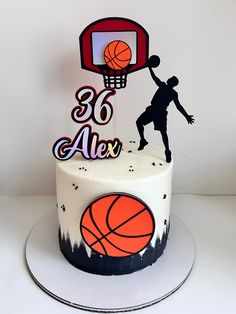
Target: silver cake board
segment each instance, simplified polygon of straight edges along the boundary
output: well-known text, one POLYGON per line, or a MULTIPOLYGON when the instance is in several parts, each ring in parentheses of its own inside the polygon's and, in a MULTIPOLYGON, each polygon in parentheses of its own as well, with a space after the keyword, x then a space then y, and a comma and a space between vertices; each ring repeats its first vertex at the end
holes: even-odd
POLYGON ((132 274, 115 276, 105 276, 90 274, 79 270, 72 266, 64 257, 60 251, 58 241, 58 231, 57 212, 54 210, 42 218, 33 228, 27 240, 25 253, 28 269, 30 274, 39 287, 55 299, 68 305, 80 309, 95 312, 111 313, 124 312, 141 309, 159 302, 175 292, 187 279, 192 269, 194 260, 195 250, 194 243, 191 234, 181 220, 174 215, 171 216, 171 226, 166 248, 162 256, 153 265, 132 274))

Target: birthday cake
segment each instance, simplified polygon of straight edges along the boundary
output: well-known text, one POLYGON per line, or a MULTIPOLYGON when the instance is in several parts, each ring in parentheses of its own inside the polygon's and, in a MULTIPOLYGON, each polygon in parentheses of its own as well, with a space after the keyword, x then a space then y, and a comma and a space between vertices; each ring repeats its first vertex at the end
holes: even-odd
POLYGON ((59 240, 61 252, 71 264, 80 269, 92 273, 106 275, 117 275, 130 273, 144 268, 149 265, 153 264, 162 253, 165 248, 168 236, 171 193, 172 163, 167 163, 161 158, 162 154, 157 147, 149 147, 143 152, 137 152, 136 143, 130 142, 122 151, 119 158, 106 160, 86 160, 79 157, 66 161, 58 161, 56 167, 57 199, 59 222, 59 240))
MULTIPOLYGON (((93 22, 84 29, 80 36, 81 68, 100 74, 103 78, 104 89, 97 91, 94 87, 86 85, 79 88, 75 95, 77 103, 72 110, 71 115, 73 121, 81 126, 73 139, 66 136, 59 138, 53 146, 53 153, 57 161, 56 170, 57 200, 59 223, 59 241, 61 252, 70 263, 79 269, 95 274, 106 275, 118 275, 132 273, 153 264, 162 254, 166 246, 170 223, 170 209, 172 170, 173 165, 167 132, 167 108, 172 101, 178 110, 191 125, 194 121, 193 116, 188 114, 180 103, 175 87, 180 83, 175 75, 164 81, 157 76, 153 69, 160 65, 160 58, 156 55, 149 56, 149 36, 145 29, 136 22, 128 19, 116 18, 106 18, 93 22), (141 114, 137 112, 135 126, 140 137, 138 142, 132 140, 124 143, 123 139, 115 137, 111 139, 100 139, 99 132, 94 132, 90 121, 97 125, 97 129, 114 121, 117 108, 111 104, 113 100, 127 85, 127 75, 142 69, 148 69, 151 77, 158 88, 150 102, 141 114), (147 142, 144 126, 153 122, 154 130, 160 132, 165 149, 161 150, 147 142)), ((114 126, 112 134, 116 134, 114 126)), ((131 127, 133 122, 128 120, 131 127)))

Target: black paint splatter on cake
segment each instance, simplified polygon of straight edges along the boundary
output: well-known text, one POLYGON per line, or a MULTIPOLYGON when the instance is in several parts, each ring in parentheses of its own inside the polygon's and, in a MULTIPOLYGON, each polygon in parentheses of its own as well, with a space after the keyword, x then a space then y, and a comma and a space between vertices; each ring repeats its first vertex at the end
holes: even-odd
POLYGON ((74 182, 72 185, 76 191, 78 188, 78 187, 74 182))
POLYGON ((79 167, 79 170, 87 171, 88 170, 84 167, 79 167))
POLYGON ((129 172, 134 172, 133 166, 131 164, 130 167, 129 172))

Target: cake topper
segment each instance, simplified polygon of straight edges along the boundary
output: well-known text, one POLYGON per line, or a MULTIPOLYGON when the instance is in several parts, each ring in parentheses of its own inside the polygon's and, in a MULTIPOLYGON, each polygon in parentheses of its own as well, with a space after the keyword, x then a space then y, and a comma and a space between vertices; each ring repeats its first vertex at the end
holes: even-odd
POLYGON ((178 85, 179 81, 177 77, 175 76, 170 77, 166 82, 160 80, 154 73, 153 69, 159 66, 160 62, 160 58, 158 56, 152 55, 147 62, 147 66, 149 69, 152 78, 158 87, 158 88, 151 101, 151 105, 147 107, 145 111, 139 116, 136 122, 137 127, 140 137, 140 144, 137 150, 143 150, 148 143, 144 136, 144 126, 152 122, 154 123, 154 129, 160 131, 165 148, 166 162, 171 162, 171 152, 169 146, 169 142, 167 132, 167 108, 172 101, 175 103, 176 107, 182 114, 186 119, 189 124, 193 124, 195 120, 192 115, 188 115, 184 108, 180 103, 178 97, 178 93, 173 88, 178 85))
MULTIPOLYGON (((79 123, 85 123, 91 120, 100 126, 108 124, 112 118, 113 112, 113 107, 108 98, 115 95, 115 89, 121 89, 126 87, 128 74, 148 67, 152 78, 158 87, 156 92, 151 101, 151 105, 139 116, 136 122, 137 127, 140 137, 140 142, 138 150, 143 150, 148 143, 144 136, 144 126, 152 122, 154 123, 154 129, 160 131, 165 148, 166 162, 171 162, 171 152, 169 146, 167 131, 167 107, 173 100, 177 108, 184 116, 190 124, 194 123, 193 115, 188 115, 178 99, 178 93, 173 88, 178 85, 178 79, 174 75, 165 82, 160 80, 154 73, 153 68, 157 68, 160 63, 160 58, 156 55, 152 55, 148 60, 149 50, 149 36, 147 32, 141 25, 136 22, 126 18, 116 17, 110 17, 95 21, 86 27, 81 34, 79 39, 80 43, 81 65, 83 69, 101 74, 103 78, 105 89, 97 93, 95 89, 90 86, 84 86, 78 89, 76 93, 76 99, 79 104, 72 109, 71 116, 74 122, 79 123)), ((60 160, 68 160, 78 151, 85 159, 92 159, 115 158, 119 156, 122 148, 122 142, 117 138, 110 140, 100 140, 98 133, 92 131, 92 127, 88 124, 82 126, 75 136, 73 140, 67 137, 63 137, 56 141, 53 147, 53 153, 56 158, 60 160)))
POLYGON ((128 74, 146 67, 146 63, 148 58, 149 36, 146 30, 141 25, 134 21, 126 18, 116 17, 110 17, 95 21, 86 27, 80 36, 81 65, 83 69, 101 74, 103 76, 104 86, 107 88, 121 89, 126 87, 127 79, 128 74))
MULTIPOLYGON (((74 122, 79 123, 85 123, 91 120, 99 125, 105 125, 111 121, 113 113, 113 106, 107 99, 115 94, 115 90, 126 87, 128 73, 139 70, 146 66, 148 55, 148 35, 145 29, 137 23, 127 18, 105 18, 94 22, 86 27, 80 36, 80 41, 81 63, 83 69, 99 73, 103 75, 105 89, 97 93, 93 87, 88 86, 84 86, 76 91, 76 99, 79 104, 72 109, 71 116, 74 122)), ((110 140, 100 140, 98 133, 92 132, 92 128, 88 123, 82 126, 73 139, 66 137, 62 137, 57 140, 52 149, 55 157, 60 160, 67 160, 73 157, 77 151, 86 159, 92 159, 115 158, 119 156, 122 148, 122 142, 117 138, 110 140)))
MULTIPOLYGON (((122 143, 117 137, 112 140, 100 140, 98 133, 92 131, 92 127, 88 124, 84 124, 78 131, 73 140, 68 137, 60 137, 55 143, 52 149, 55 158, 59 160, 67 160, 73 157, 76 152, 79 152, 86 159, 94 159, 115 158, 119 156, 122 148, 122 143)), ((111 96, 115 94, 115 91, 110 89, 105 89, 97 93, 93 87, 85 86, 76 91, 76 98, 79 104, 73 108, 71 114, 73 120, 77 123, 84 123, 92 119, 95 124, 102 125, 106 125, 111 120, 113 113, 113 108, 111 104, 107 99, 111 96)))

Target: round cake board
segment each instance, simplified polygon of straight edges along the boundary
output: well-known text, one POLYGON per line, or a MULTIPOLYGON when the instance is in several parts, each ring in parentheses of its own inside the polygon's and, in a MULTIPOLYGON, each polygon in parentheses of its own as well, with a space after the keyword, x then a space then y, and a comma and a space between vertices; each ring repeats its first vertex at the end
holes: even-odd
POLYGON ((57 212, 54 210, 42 218, 33 228, 28 238, 26 246, 26 259, 29 272, 32 277, 39 287, 51 296, 59 301, 76 308, 94 312, 113 313, 130 311, 140 309, 154 304, 164 299, 176 291, 187 279, 192 269, 194 260, 195 250, 193 239, 190 233, 182 221, 172 214, 171 219, 171 226, 166 248, 162 256, 153 265, 132 274, 115 276, 104 276, 91 274, 77 269, 70 264, 64 257, 60 251, 58 241, 58 231, 57 212))

